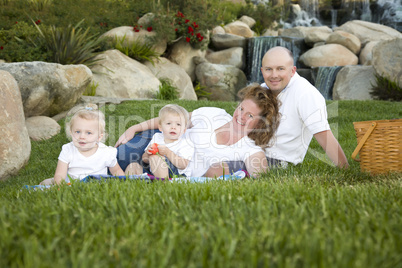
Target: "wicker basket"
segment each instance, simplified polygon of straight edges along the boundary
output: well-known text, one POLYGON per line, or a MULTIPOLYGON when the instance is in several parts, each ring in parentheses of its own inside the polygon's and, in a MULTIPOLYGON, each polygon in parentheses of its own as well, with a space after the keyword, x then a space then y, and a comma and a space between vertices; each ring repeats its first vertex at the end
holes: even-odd
POLYGON ((361 170, 375 174, 386 173, 390 171, 401 172, 402 170, 402 119, 396 119, 392 120, 384 120, 372 121, 354 122, 354 126, 356 133, 358 144, 352 155, 353 159, 360 162, 360 166, 361 170), (357 153, 360 153, 360 159, 356 159, 357 153))

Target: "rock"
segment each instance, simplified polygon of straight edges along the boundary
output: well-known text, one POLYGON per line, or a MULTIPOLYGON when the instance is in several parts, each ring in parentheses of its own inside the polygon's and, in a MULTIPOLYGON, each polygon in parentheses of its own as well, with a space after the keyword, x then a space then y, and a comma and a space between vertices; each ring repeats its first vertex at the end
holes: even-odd
POLYGON ((96 91, 96 96, 122 98, 154 98, 159 89, 160 82, 151 71, 150 69, 143 64, 125 55, 117 50, 109 50, 97 56, 103 59, 97 65, 93 67, 94 75, 94 82, 98 84, 96 91))
POLYGON ((36 62, 18 62, 16 63, 6 63, 0 64, 0 70, 8 71, 16 79, 21 93, 25 116, 28 117, 40 115, 52 116, 64 111, 68 110, 73 107, 92 80, 92 73, 90 69, 84 65, 63 65, 54 63, 36 62))
POLYGON ((247 79, 245 74, 239 69, 233 66, 229 65, 224 65, 214 64, 207 62, 198 64, 196 68, 196 73, 197 79, 201 85, 206 87, 204 90, 212 94, 208 96, 210 100, 229 101, 233 101, 237 99, 237 93, 241 88, 245 87, 247 83, 247 79))
POLYGON ((235 47, 241 47, 245 50, 247 43, 247 39, 244 37, 232 34, 214 34, 216 35, 212 35, 211 40, 213 47, 217 49, 225 49, 235 47))
POLYGON ((347 48, 352 51, 355 55, 358 55, 361 48, 361 43, 359 37, 358 39, 355 35, 339 30, 330 34, 327 40, 326 41, 327 44, 339 44, 347 48))
POLYGON ((2 96, 0 99, 0 108, 2 112, 2 116, 0 116, 0 168, 0 180, 5 180, 12 176, 16 175, 21 168, 28 162, 31 150, 31 145, 27 129, 25 125, 25 120, 21 95, 17 82, 10 73, 0 70, 0 95, 2 96))
POLYGON ((144 63, 158 79, 165 78, 169 79, 172 83, 172 85, 179 89, 179 98, 189 100, 197 100, 197 96, 194 89, 190 76, 185 72, 185 70, 178 65, 169 61, 168 59, 161 57, 160 60, 153 65, 149 62, 144 63))
POLYGON ((336 66, 355 65, 358 63, 358 59, 356 55, 351 52, 350 50, 343 46, 336 44, 329 44, 321 46, 315 47, 309 50, 301 56, 299 60, 303 62, 307 66, 311 67, 328 66, 336 66))
POLYGON ((207 55, 206 58, 209 62, 217 64, 227 65, 231 65, 236 67, 242 69, 244 68, 245 58, 243 48, 239 47, 235 47, 227 49, 216 52, 213 52, 207 55))
POLYGON ((375 84, 375 69, 371 66, 345 66, 338 72, 335 83, 333 89, 333 100, 369 100, 373 99, 370 94, 372 88, 372 84, 375 84))
POLYGON ((250 29, 255 26, 256 22, 253 18, 252 18, 248 16, 244 15, 238 20, 241 22, 245 23, 250 29))
POLYGON ((155 14, 153 13, 148 13, 142 16, 142 17, 138 19, 137 24, 138 22, 138 25, 146 26, 151 24, 155 17, 155 14))
POLYGON ((113 39, 116 38, 123 40, 126 45, 129 46, 135 42, 138 42, 150 44, 158 55, 162 55, 166 51, 167 45, 167 40, 158 40, 158 42, 151 41, 157 37, 155 31, 148 32, 147 30, 140 28, 138 32, 134 31, 132 26, 121 26, 108 31, 101 36, 104 37, 108 37, 113 39))
POLYGON ((351 33, 359 38, 363 46, 370 41, 377 41, 388 40, 396 38, 402 38, 402 33, 390 27, 379 24, 368 22, 367 21, 353 20, 354 21, 349 21, 334 30, 340 30, 351 33))
POLYGON ((247 38, 250 38, 254 36, 254 33, 246 23, 239 21, 235 21, 233 22, 228 24, 223 27, 226 33, 228 34, 232 34, 247 38))
POLYGON ((53 119, 49 117, 43 116, 36 116, 25 119, 25 123, 29 134, 29 137, 33 140, 37 141, 50 139, 51 138, 59 133, 61 128, 59 124, 53 119))
POLYGON ((325 42, 330 35, 333 31, 327 26, 318 26, 314 27, 306 27, 306 29, 304 31, 304 36, 305 42, 311 46, 318 42, 325 42))
POLYGON ((271 29, 267 29, 263 32, 262 36, 278 36, 278 31, 276 30, 271 29))
POLYGON ((221 26, 217 26, 213 28, 211 33, 212 35, 219 34, 225 34, 225 31, 223 27, 221 26))
POLYGON ((302 26, 298 26, 296 27, 285 29, 279 29, 278 32, 279 36, 284 36, 298 38, 305 38, 307 33, 308 27, 302 26))
POLYGON ((171 62, 175 63, 185 70, 186 72, 190 77, 192 81, 194 81, 196 76, 195 75, 195 63, 193 62, 193 58, 196 57, 205 57, 206 51, 201 51, 203 50, 193 48, 192 46, 183 39, 176 43, 172 46, 171 52, 168 58, 171 62))
POLYGON ((362 65, 372 65, 372 53, 373 47, 380 41, 371 41, 367 43, 361 51, 359 57, 359 63, 362 65))
POLYGON ((399 39, 394 39, 380 42, 373 47, 373 65, 375 70, 378 75, 382 76, 397 82, 401 87, 402 85, 402 38, 397 38, 399 39))

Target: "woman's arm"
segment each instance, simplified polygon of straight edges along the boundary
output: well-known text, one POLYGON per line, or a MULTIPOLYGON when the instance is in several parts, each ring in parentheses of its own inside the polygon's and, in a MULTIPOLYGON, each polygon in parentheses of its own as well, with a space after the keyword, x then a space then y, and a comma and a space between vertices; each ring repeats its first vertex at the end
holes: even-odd
POLYGON ((55 173, 54 178, 54 180, 56 184, 60 184, 63 180, 64 181, 67 176, 68 166, 68 164, 60 160, 58 160, 58 162, 55 173))
POLYGON ((157 129, 159 126, 159 121, 158 117, 156 117, 132 126, 125 131, 120 137, 116 143, 114 147, 118 147, 119 145, 124 144, 131 140, 134 137, 135 133, 151 129, 157 129))

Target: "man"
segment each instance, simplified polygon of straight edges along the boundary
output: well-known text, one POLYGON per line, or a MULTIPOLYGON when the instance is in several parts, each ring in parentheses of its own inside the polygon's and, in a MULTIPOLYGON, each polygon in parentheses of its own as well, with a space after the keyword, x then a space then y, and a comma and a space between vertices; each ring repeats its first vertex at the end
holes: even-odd
POLYGON ((336 166, 346 168, 349 166, 347 159, 340 145, 330 129, 327 119, 327 115, 325 99, 317 89, 297 73, 294 64, 292 52, 283 47, 275 47, 268 50, 263 57, 261 71, 265 82, 261 85, 274 92, 277 96, 281 103, 280 110, 282 117, 276 135, 276 139, 272 147, 266 148, 266 156, 269 158, 292 163, 297 164, 302 162, 305 156, 313 135, 326 153, 329 158, 336 166))

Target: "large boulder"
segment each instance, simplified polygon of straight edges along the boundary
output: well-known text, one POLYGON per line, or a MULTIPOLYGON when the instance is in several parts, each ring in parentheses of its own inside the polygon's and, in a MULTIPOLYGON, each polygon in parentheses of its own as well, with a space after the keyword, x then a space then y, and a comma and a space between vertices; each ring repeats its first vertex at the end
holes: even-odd
POLYGON ((179 90, 179 98, 189 100, 197 100, 197 96, 194 89, 191 79, 184 69, 178 65, 169 61, 168 59, 161 57, 159 61, 153 64, 149 62, 144 63, 158 79, 166 78, 170 80, 175 87, 179 90))
POLYGON ((25 122, 29 135, 29 137, 33 140, 37 141, 50 139, 51 138, 59 133, 60 133, 61 128, 57 121, 52 118, 44 116, 33 116, 35 117, 30 117, 25 120, 25 122))
POLYGON ((196 60, 197 65, 196 70, 197 81, 198 79, 199 83, 206 88, 204 90, 210 93, 209 98, 210 100, 229 101, 236 101, 237 92, 242 88, 246 86, 247 82, 246 76, 240 69, 230 65, 223 65, 210 63, 205 60, 206 59, 198 58, 196 60))
POLYGON ((241 36, 246 38, 250 38, 254 36, 254 33, 247 24, 241 21, 235 21, 233 22, 228 24, 223 27, 226 33, 241 36))
POLYGON ((380 42, 373 47, 373 65, 375 69, 377 74, 390 79, 399 83, 400 86, 402 86, 402 37, 397 39, 389 40, 380 42))
POLYGON ((247 44, 247 39, 244 37, 232 34, 216 34, 212 35, 211 40, 213 47, 217 49, 225 49, 233 47, 241 47, 245 49, 247 44))
POLYGON ((306 27, 305 31, 304 32, 305 37, 304 38, 306 43, 312 46, 316 43, 321 42, 325 42, 332 32, 333 32, 332 29, 327 26, 316 26, 314 27, 306 27))
POLYGON ((372 65, 372 51, 374 47, 379 41, 371 41, 367 43, 366 44, 360 52, 359 57, 359 63, 362 65, 372 65))
POLYGON ((375 84, 375 72, 373 66, 345 66, 338 72, 335 83, 333 89, 333 100, 369 100, 374 98, 370 95, 370 91, 372 88, 372 84, 375 84))
POLYGON ((377 41, 388 40, 396 38, 402 38, 402 33, 390 27, 384 25, 368 22, 367 21, 353 20, 354 21, 349 21, 334 30, 340 30, 351 33, 359 38, 363 46, 370 41, 377 41))
POLYGON ((96 89, 96 95, 104 97, 131 98, 154 98, 159 89, 160 82, 151 71, 150 69, 143 64, 125 55, 117 50, 109 50, 97 56, 101 59, 96 66, 93 67, 94 75, 94 83, 98 85, 96 89))
POLYGON ((336 44, 328 44, 326 45, 318 46, 313 48, 309 50, 301 56, 299 60, 307 66, 311 67, 328 66, 336 66, 355 65, 359 62, 357 56, 344 46, 336 44))
POLYGON ((68 110, 73 107, 92 80, 92 73, 90 69, 84 65, 63 65, 54 63, 36 62, 18 62, 16 63, 4 63, 0 64, 0 70, 8 71, 16 79, 21 93, 25 116, 28 117, 40 115, 52 116, 64 111, 68 110))
POLYGON ((183 39, 173 45, 171 49, 171 52, 168 58, 171 62, 175 63, 185 70, 190 77, 192 81, 195 81, 196 76, 195 73, 195 68, 194 57, 205 57, 206 51, 201 50, 193 48, 190 44, 183 39))
POLYGON ((207 54, 205 58, 210 62, 212 63, 226 65, 231 65, 241 69, 245 68, 244 67, 245 61, 245 57, 243 48, 239 47, 234 47, 232 48, 231 48, 207 54))
POLYGON ((254 27, 256 23, 255 19, 254 19, 248 16, 244 15, 238 20, 240 21, 246 24, 248 24, 246 25, 250 28, 254 27))
POLYGON ((31 150, 31 145, 27 129, 25 125, 25 120, 22 101, 20 91, 17 82, 10 73, 0 70, 0 95, 2 96, 0 99, 0 108, 2 112, 2 116, 0 116, 0 168, 0 180, 5 180, 11 176, 16 175, 21 168, 28 162, 31 150))
POLYGON ((361 48, 361 43, 359 39, 355 35, 339 30, 330 34, 326 41, 327 44, 339 44, 347 48, 353 52, 354 54, 358 55, 361 48))
POLYGON ((155 31, 147 31, 146 29, 140 28, 136 29, 139 31, 134 31, 134 28, 131 26, 122 26, 110 30, 102 35, 102 37, 108 37, 112 39, 116 39, 122 40, 125 45, 129 46, 136 42, 146 44, 152 45, 152 47, 158 55, 162 55, 166 51, 167 45, 167 40, 158 40, 158 42, 154 41, 157 36, 155 31))

